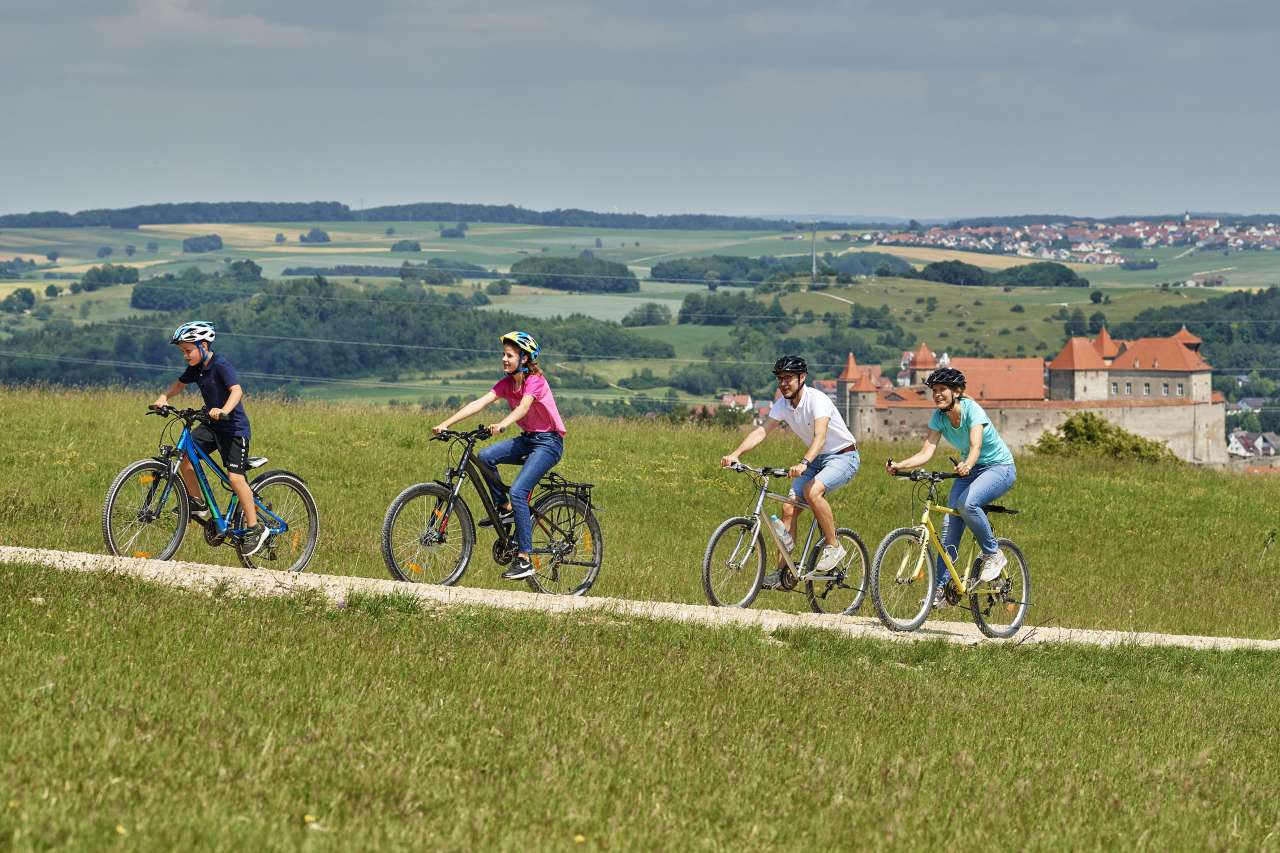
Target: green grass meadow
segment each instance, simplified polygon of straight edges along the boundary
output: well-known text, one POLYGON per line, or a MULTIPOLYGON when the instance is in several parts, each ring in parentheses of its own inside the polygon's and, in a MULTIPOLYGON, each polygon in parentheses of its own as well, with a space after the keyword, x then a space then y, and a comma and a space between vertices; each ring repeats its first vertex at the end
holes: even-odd
MULTIPOLYGON (((1276 849, 1280 844, 1280 765, 1269 742, 1280 722, 1274 653, 1024 645, 959 646, 849 638, 818 630, 717 629, 588 612, 563 617, 472 608, 438 609, 398 596, 355 596, 337 607, 314 595, 254 600, 219 590, 206 597, 130 579, 0 564, 0 682, 5 700, 0 739, 0 848, 189 849, 822 849, 953 847, 959 849, 1276 849)), ((1268 548, 1280 480, 1174 467, 1025 458, 1008 503, 1026 511, 1000 530, 1020 542, 1030 559, 1036 604, 1028 624, 1276 637, 1278 549, 1268 548)), ((598 595, 701 603, 698 568, 708 534, 722 518, 748 510, 748 480, 716 468, 739 431, 577 418, 570 423, 563 474, 596 482, 606 547, 598 595)), ((0 390, 0 544, 101 552, 100 501, 118 468, 155 450, 160 421, 142 416, 146 391, 0 390)), ((323 533, 311 571, 385 577, 376 542, 385 505, 407 482, 439 476, 445 448, 425 440, 433 415, 414 410, 250 399, 256 451, 306 477, 319 503, 323 533)), ((869 544, 913 517, 908 486, 879 473, 883 458, 903 447, 865 447, 863 473, 833 500, 839 521, 859 529, 869 544)), ((465 586, 502 586, 483 531, 465 586)), ((209 550, 192 530, 179 557, 228 565, 230 550, 209 550)), ((750 457, 774 465, 796 458, 798 443, 772 440, 750 457)), ((802 608, 802 596, 765 592, 755 607, 802 608)))
POLYGON ((1280 765, 1267 743, 1280 721, 1272 690, 1276 664, 1268 653, 1054 647, 962 647, 852 640, 813 630, 762 633, 584 614, 570 618, 471 609, 427 610, 396 597, 357 597, 338 609, 310 596, 268 600, 196 596, 121 577, 66 574, 24 566, 0 566, 0 672, 8 702, 0 749, 0 843, 10 848, 279 849, 833 849, 949 847, 960 849, 1275 849, 1280 831, 1280 765))

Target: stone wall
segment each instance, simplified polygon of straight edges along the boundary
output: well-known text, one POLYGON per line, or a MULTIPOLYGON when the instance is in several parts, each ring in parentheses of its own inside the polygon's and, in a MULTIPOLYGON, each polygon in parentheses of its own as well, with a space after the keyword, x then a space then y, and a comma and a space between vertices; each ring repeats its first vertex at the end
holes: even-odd
MULTIPOLYGON (((1219 403, 1190 403, 1179 405, 1129 406, 1101 403, 1095 406, 1078 403, 1055 406, 1052 402, 1023 406, 1001 406, 993 402, 982 405, 1005 441, 1015 453, 1034 444, 1044 432, 1054 430, 1075 412, 1090 411, 1136 435, 1165 442, 1179 458, 1200 464, 1221 465, 1228 461, 1225 437, 1225 407, 1219 403)), ((878 408, 864 400, 852 400, 850 423, 857 439, 896 440, 918 440, 923 438, 932 409, 922 407, 878 408)))

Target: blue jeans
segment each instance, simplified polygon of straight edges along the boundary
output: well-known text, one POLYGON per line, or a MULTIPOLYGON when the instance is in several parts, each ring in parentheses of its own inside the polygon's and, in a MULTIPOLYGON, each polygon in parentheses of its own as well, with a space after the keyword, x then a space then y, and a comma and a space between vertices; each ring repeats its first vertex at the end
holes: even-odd
MULTIPOLYGON (((998 549, 994 532, 982 506, 990 503, 1008 492, 1017 480, 1015 464, 1001 464, 972 469, 969 475, 954 481, 947 505, 960 513, 959 517, 950 515, 945 517, 941 538, 943 545, 954 564, 958 556, 958 546, 966 526, 972 531, 984 555, 995 553, 998 549)), ((944 586, 950 576, 940 556, 937 560, 936 582, 944 586)), ((956 565, 957 570, 963 575, 969 568, 956 565)))
POLYGON ((512 504, 519 552, 527 554, 532 551, 532 528, 529 496, 538 482, 563 456, 563 439, 557 432, 526 432, 515 438, 484 447, 475 457, 489 485, 492 498, 499 508, 509 501, 512 504), (523 464, 509 489, 502 481, 496 466, 500 464, 523 464))

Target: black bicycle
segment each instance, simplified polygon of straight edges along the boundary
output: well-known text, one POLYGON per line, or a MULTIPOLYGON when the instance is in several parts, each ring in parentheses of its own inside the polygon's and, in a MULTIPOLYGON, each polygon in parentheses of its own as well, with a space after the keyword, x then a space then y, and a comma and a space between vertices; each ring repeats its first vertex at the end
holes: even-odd
MULTIPOLYGON (((473 513, 461 496, 462 486, 470 480, 497 535, 492 552, 494 562, 503 567, 510 565, 518 551, 514 524, 503 522, 475 456, 475 444, 491 436, 484 426, 465 432, 445 430, 431 438, 450 444, 450 452, 461 450, 456 463, 450 460, 443 480, 410 485, 389 504, 380 538, 384 561, 392 576, 400 581, 456 585, 467 569, 476 543, 476 526, 473 513)), ((601 531, 592 500, 592 484, 572 482, 551 471, 539 483, 529 498, 533 524, 533 546, 530 557, 536 573, 525 580, 535 592, 585 596, 597 579, 602 562, 603 546, 601 531)))

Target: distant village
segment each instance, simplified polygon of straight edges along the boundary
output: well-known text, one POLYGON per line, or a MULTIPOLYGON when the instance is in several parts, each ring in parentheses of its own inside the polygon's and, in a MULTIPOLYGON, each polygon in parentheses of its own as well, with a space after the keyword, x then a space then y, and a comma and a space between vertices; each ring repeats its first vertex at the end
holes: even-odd
POLYGON ((948 227, 936 226, 914 230, 869 232, 861 235, 841 234, 825 238, 830 242, 860 241, 889 246, 916 246, 1014 255, 1037 260, 1110 265, 1133 263, 1126 251, 1182 246, 1192 249, 1209 250, 1218 249, 1272 251, 1280 249, 1280 222, 1250 225, 1224 224, 1216 219, 1193 218, 1188 214, 1182 218, 1162 221, 1134 221, 1122 224, 1095 223, 1084 221, 1013 226, 1007 225, 948 227))

